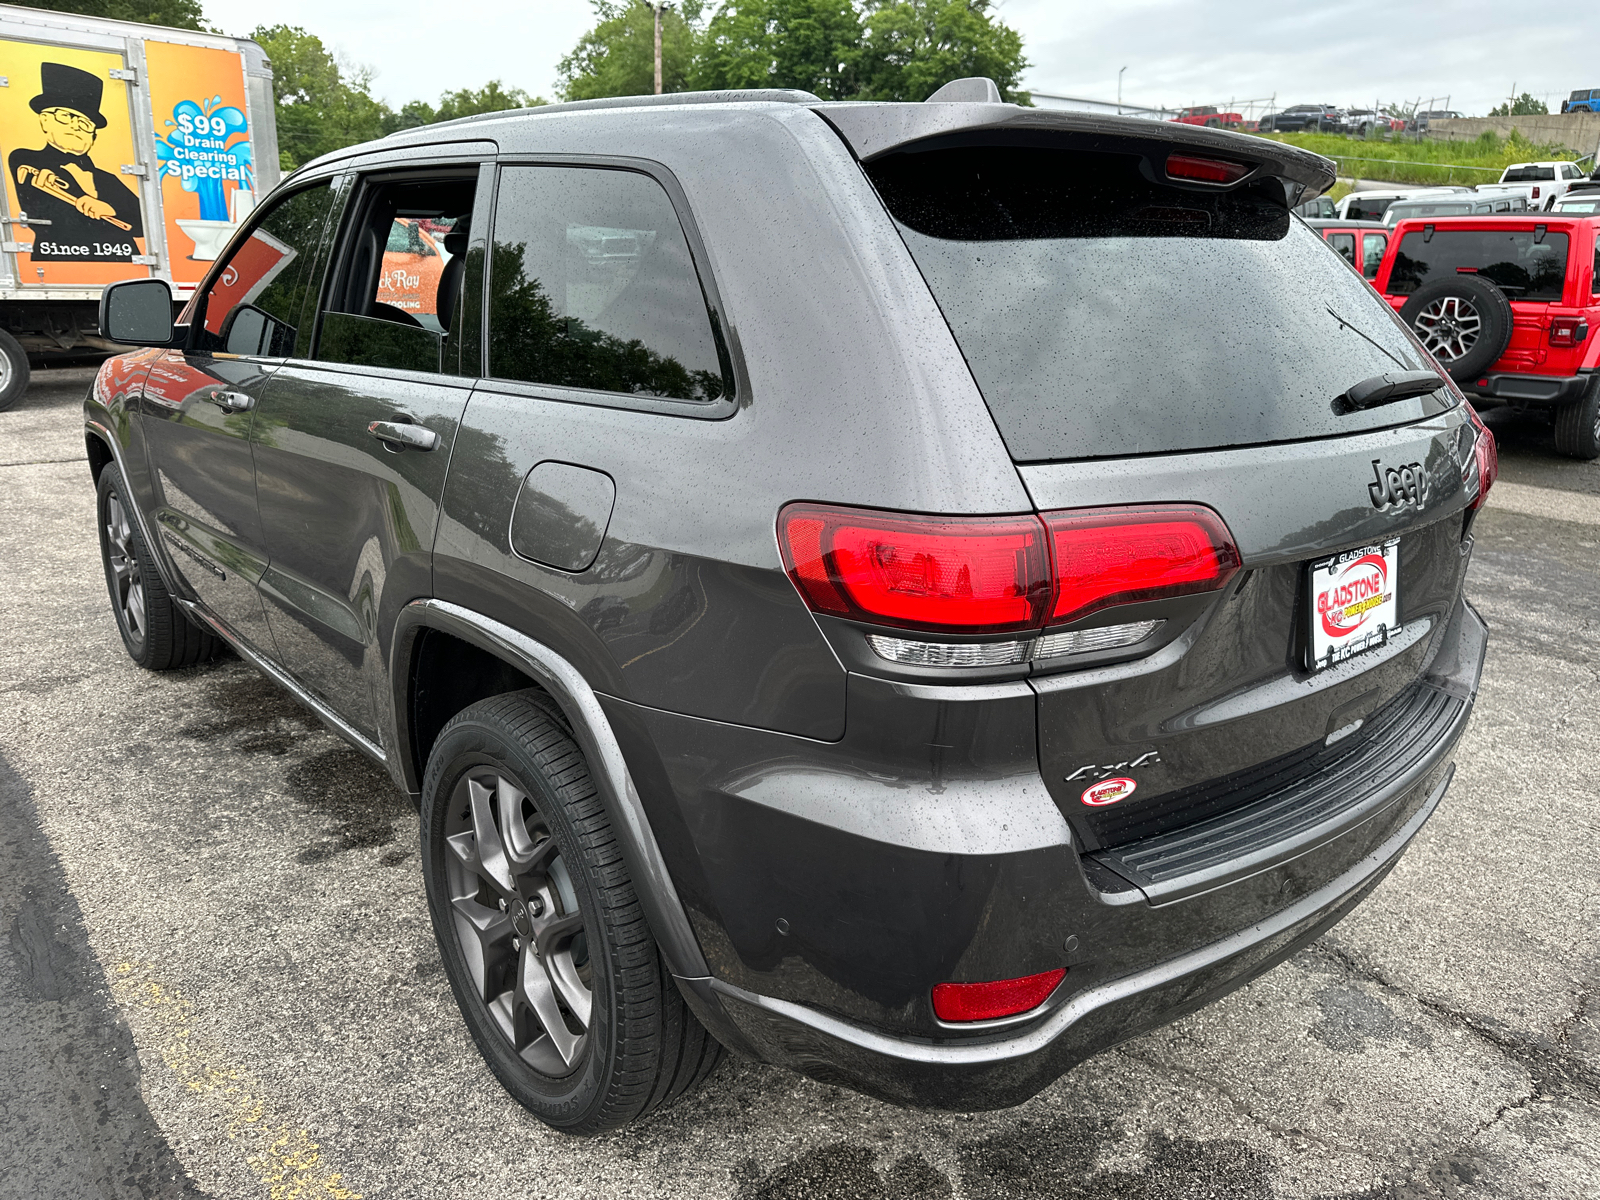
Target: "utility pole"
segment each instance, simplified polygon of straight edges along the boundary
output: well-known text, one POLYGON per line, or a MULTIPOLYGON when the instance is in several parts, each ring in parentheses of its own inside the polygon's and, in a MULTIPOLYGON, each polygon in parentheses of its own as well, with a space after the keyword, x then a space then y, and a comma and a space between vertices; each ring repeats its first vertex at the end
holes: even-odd
POLYGON ((1122 115, 1122 80, 1123 74, 1127 69, 1127 65, 1120 69, 1118 74, 1117 95, 1118 114, 1122 115))
POLYGON ((658 2, 653 4, 654 20, 654 91, 656 95, 662 94, 663 89, 662 66, 662 44, 661 23, 663 4, 658 2))

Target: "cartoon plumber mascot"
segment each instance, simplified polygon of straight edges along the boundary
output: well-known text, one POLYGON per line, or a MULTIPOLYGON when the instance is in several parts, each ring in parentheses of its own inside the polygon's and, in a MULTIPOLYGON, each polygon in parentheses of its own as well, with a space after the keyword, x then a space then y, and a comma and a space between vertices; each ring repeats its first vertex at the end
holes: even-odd
POLYGON ((8 164, 20 203, 31 220, 49 221, 50 225, 35 225, 34 261, 130 261, 139 250, 134 240, 144 235, 138 197, 116 176, 95 166, 88 153, 108 121, 100 110, 104 82, 95 75, 64 64, 47 62, 41 64, 41 93, 28 102, 39 119, 47 144, 38 150, 18 149, 9 156, 8 164))

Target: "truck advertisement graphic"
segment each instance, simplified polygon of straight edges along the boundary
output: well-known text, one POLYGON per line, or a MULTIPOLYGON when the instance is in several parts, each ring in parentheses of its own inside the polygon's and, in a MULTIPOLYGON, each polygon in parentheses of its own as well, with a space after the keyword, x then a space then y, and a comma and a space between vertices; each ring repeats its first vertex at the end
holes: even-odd
POLYGON ((154 277, 168 281, 180 302, 190 296, 237 228, 279 177, 271 69, 260 47, 248 39, 0 5, 0 159, 6 171, 0 210, 0 409, 15 401, 25 388, 31 360, 114 349, 98 333, 98 300, 104 285, 123 279, 154 277))

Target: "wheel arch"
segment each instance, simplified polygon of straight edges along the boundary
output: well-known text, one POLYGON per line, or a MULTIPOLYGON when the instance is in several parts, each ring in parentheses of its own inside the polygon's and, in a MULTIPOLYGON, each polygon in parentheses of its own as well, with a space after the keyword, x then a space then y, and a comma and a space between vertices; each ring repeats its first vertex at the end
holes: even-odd
POLYGON ((392 644, 390 675, 399 767, 408 791, 419 793, 427 749, 449 718, 467 705, 488 696, 532 687, 542 693, 585 755, 597 789, 607 809, 649 924, 671 973, 683 981, 704 980, 710 972, 656 840, 617 739, 593 689, 575 667, 555 651, 510 626, 456 604, 424 598, 408 604, 399 615, 392 644), (444 653, 467 647, 446 668, 444 653))

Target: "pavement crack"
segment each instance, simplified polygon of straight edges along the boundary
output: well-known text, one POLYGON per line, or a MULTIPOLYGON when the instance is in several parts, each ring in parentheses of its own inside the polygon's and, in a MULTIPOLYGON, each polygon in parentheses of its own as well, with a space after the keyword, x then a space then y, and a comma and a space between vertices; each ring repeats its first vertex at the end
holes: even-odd
POLYGON ((1587 1009, 1587 992, 1581 995, 1582 1007, 1562 1022, 1552 1045, 1543 1045, 1516 1035, 1481 1016, 1462 1012, 1440 1001, 1406 990, 1373 964, 1364 961, 1346 949, 1323 941, 1309 949, 1341 967, 1347 974, 1367 980, 1407 998, 1444 1023, 1459 1028, 1515 1062, 1527 1072, 1533 1087, 1532 1099, 1578 1097, 1600 1102, 1600 1073, 1570 1052, 1564 1036, 1587 1009))

